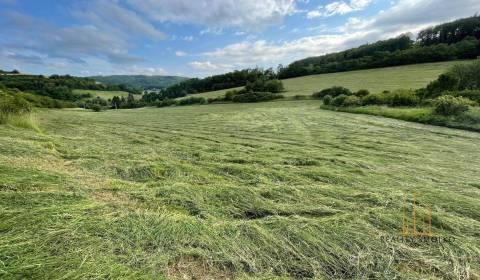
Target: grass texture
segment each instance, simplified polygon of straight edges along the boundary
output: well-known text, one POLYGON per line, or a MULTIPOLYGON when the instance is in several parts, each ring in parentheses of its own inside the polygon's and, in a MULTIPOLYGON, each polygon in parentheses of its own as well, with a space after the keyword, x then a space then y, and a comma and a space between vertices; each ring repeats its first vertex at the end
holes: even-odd
POLYGON ((320 110, 320 102, 309 100, 293 102, 271 102, 252 104, 229 104, 92 112, 70 109, 41 111, 38 116, 44 132, 40 134, 0 124, 0 279, 289 279, 478 279, 480 275, 480 172, 480 134, 366 115, 320 110), (400 236, 403 196, 416 193, 417 212, 421 217, 431 208, 433 232, 439 236, 454 237, 453 241, 440 244, 415 244, 383 240, 381 236, 400 236))

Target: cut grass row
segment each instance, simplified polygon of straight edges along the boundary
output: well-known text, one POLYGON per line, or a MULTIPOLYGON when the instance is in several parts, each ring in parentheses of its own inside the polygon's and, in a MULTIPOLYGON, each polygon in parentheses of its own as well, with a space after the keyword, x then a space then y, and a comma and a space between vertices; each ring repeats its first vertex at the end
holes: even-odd
POLYGON ((319 110, 320 101, 278 102, 116 110, 97 113, 80 110, 51 110, 39 112, 44 134, 0 125, 0 278, 12 279, 103 278, 115 279, 212 278, 284 278, 454 279, 474 279, 480 277, 478 231, 480 224, 480 170, 479 134, 371 116, 319 110), (431 207, 434 234, 455 237, 454 241, 441 244, 414 244, 382 240, 380 236, 398 236, 401 228, 403 194, 417 193, 417 210, 421 218, 431 207))

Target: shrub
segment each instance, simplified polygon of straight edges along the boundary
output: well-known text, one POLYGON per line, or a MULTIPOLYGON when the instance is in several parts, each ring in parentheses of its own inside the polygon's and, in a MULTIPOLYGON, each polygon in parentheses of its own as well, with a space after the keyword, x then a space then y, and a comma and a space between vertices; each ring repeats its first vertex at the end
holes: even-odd
POLYGON ((224 101, 224 98, 220 97, 213 97, 211 98, 207 98, 207 103, 210 103, 208 104, 212 103, 224 101))
POLYGON ((25 128, 30 128, 36 131, 41 132, 37 124, 36 120, 32 114, 32 107, 30 103, 16 94, 13 96, 5 94, 0 94, 0 124, 4 124, 7 123, 14 126, 25 128))
POLYGON ((0 96, 0 122, 5 122, 10 116, 27 114, 31 112, 32 108, 30 103, 24 99, 16 95, 13 96, 4 94, 0 96))
POLYGON ((338 96, 337 96, 334 98, 332 100, 330 104, 334 106, 343 106, 344 102, 347 97, 347 95, 342 94, 338 96))
POLYGON ((95 112, 99 112, 102 111, 102 107, 98 104, 93 104, 89 106, 90 109, 95 112))
POLYGON ((247 103, 260 102, 267 101, 284 98, 284 96, 283 95, 267 92, 249 92, 242 94, 238 94, 233 97, 232 101, 238 103, 247 103))
POLYGON ((438 96, 444 91, 448 91, 455 90, 458 88, 459 83, 459 79, 452 73, 448 73, 444 74, 441 74, 438 78, 437 80, 433 81, 427 85, 426 90, 427 92, 425 97, 430 98, 438 96))
POLYGON ((399 106, 415 106, 419 104, 420 100, 413 90, 395 90, 389 97, 389 105, 394 106, 392 107, 399 106))
POLYGON ((445 95, 450 95, 460 97, 464 97, 474 101, 478 103, 480 103, 480 90, 465 90, 461 91, 450 91, 442 93, 445 95))
POLYGON ((457 116, 462 114, 467 111, 468 111, 469 107, 472 103, 472 101, 466 98, 460 97, 456 97, 449 95, 439 96, 435 101, 434 106, 434 112, 440 115, 447 116, 457 116))
POLYGON ((352 95, 352 92, 348 89, 343 87, 339 87, 335 86, 330 88, 324 89, 319 92, 314 93, 312 96, 312 97, 317 99, 321 99, 328 95, 329 95, 334 98, 335 97, 342 95, 352 95))
POLYGON ((364 97, 368 95, 369 94, 371 93, 369 91, 365 89, 362 89, 354 93, 354 95, 360 97, 364 97))
POLYGON ((231 101, 233 98, 238 92, 239 91, 233 90, 229 91, 228 90, 225 94, 225 100, 227 101, 231 101))
POLYGON ((175 103, 179 106, 191 105, 196 104, 206 104, 206 99, 203 97, 188 97, 190 98, 185 98, 178 101, 175 103))
POLYGON ((171 106, 176 104, 176 101, 172 99, 167 99, 169 98, 165 99, 157 103, 157 107, 166 107, 171 106))
POLYGON ((277 80, 272 80, 258 79, 253 82, 248 82, 245 87, 245 90, 249 92, 265 92, 278 93, 283 91, 284 89, 283 84, 281 81, 277 80))
POLYGON ((361 105, 361 101, 359 97, 353 95, 351 96, 347 96, 344 100, 342 106, 346 107, 350 107, 359 106, 361 105))
POLYGON ((332 101, 332 97, 329 95, 328 95, 324 97, 323 100, 323 104, 326 105, 330 105, 332 101))
POLYGON ((384 94, 378 94, 380 93, 374 94, 371 93, 363 98, 362 101, 362 105, 379 105, 386 104, 386 99, 384 94))

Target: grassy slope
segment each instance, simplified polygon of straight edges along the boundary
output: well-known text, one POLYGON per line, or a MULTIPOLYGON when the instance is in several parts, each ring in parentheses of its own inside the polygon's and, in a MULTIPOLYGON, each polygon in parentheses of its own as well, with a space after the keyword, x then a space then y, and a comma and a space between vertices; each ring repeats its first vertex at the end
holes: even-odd
POLYGON ((480 165, 479 134, 376 117, 320 110, 318 101, 233 104, 111 111, 97 113, 78 110, 53 110, 40 113, 44 134, 0 125, 0 278, 127 278, 158 279, 159 275, 178 277, 188 276, 222 278, 234 275, 252 277, 269 276, 357 278, 462 279, 480 277, 478 230, 480 226, 480 165), (438 235, 455 237, 456 241, 442 245, 412 245, 381 241, 380 235, 398 235, 401 225, 401 203, 404 192, 417 192, 418 212, 423 214, 429 205, 433 206, 433 230, 438 235))
POLYGON ((448 117, 440 116, 434 113, 432 107, 399 107, 377 106, 345 107, 322 106, 322 108, 331 110, 362 114, 366 114, 398 119, 402 120, 422 123, 443 126, 480 132, 480 107, 471 107, 464 115, 457 117, 448 117))
MULTIPOLYGON (((381 92, 384 90, 392 90, 402 88, 419 88, 424 86, 436 78, 447 69, 455 64, 462 63, 466 61, 451 61, 447 62, 430 63, 364 70, 307 76, 283 80, 284 85, 287 91, 284 96, 305 95, 309 95, 322 89, 334 86, 343 86, 352 90, 367 89, 372 92, 381 92)), ((222 95, 228 90, 214 91, 195 95, 195 96, 214 97, 222 95)))
MULTIPOLYGON (((128 96, 128 92, 122 91, 108 91, 90 90, 86 90, 77 89, 73 90, 73 92, 78 94, 89 93, 94 97, 100 97, 106 100, 111 99, 115 96, 119 96, 120 97, 124 96, 125 98, 128 96)), ((134 95, 135 98, 138 99, 142 96, 140 95, 134 95)))

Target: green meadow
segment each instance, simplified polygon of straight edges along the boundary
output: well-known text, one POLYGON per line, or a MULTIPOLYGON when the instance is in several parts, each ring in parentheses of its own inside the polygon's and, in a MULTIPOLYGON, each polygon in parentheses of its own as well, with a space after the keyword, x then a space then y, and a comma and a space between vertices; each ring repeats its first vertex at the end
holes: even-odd
MULTIPOLYGON (((99 97, 106 100, 111 99, 115 96, 123 97, 127 98, 127 97, 129 93, 124 91, 110 91, 90 90, 86 90, 77 89, 73 90, 73 93, 80 94, 85 94, 87 93, 92 95, 92 97, 99 97)), ((135 99, 138 99, 142 96, 138 95, 134 95, 135 99)))
MULTIPOLYGON (((425 86, 430 82, 434 80, 441 74, 454 65, 468 62, 469 61, 454 61, 430 63, 390 67, 344 72, 306 76, 282 80, 286 91, 283 95, 287 97, 298 95, 311 95, 315 92, 334 86, 342 86, 354 91, 362 89, 366 89, 373 93, 378 93, 387 90, 391 91, 397 89, 417 89, 425 86)), ((229 89, 196 94, 192 96, 202 96, 206 98, 223 96, 229 89)))
MULTIPOLYGON (((226 104, 94 112, 76 109, 40 110, 36 116, 41 129, 37 131, 0 124, 0 279, 306 279, 478 279, 480 275, 480 149, 480 133, 433 126, 368 115, 321 110, 319 100, 290 102, 284 101, 247 104, 226 104), (441 243, 411 243, 383 238, 400 237, 405 197, 407 206, 412 205, 415 194, 418 231, 428 231, 427 217, 431 216, 432 231, 435 236, 450 239, 441 243)), ((404 78, 397 77, 391 83, 375 76, 383 69, 363 71, 376 74, 356 86, 374 91, 401 85, 404 78)), ((408 85, 417 87, 443 71, 441 64, 430 64, 410 76, 418 78, 408 85)), ((296 87, 300 94, 309 94, 321 85, 321 77, 302 77, 312 83, 295 82, 301 78, 285 81, 288 90, 296 87)), ((406 222, 411 223, 409 206, 406 222)))

